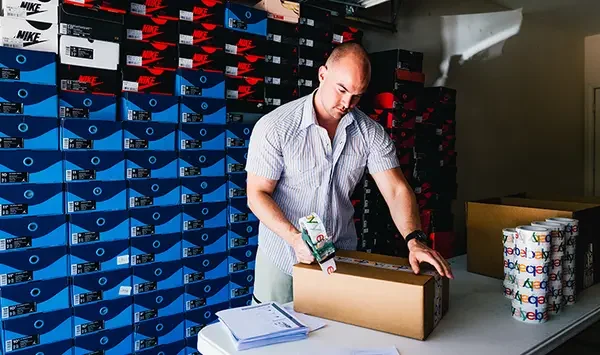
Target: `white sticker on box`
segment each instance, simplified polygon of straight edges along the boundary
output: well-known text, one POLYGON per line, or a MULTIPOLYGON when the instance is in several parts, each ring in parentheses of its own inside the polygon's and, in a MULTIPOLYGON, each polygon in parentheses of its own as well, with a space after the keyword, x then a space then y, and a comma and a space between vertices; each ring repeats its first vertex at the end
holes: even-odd
POLYGON ((142 66, 143 62, 142 58, 141 56, 137 56, 127 55, 126 60, 126 65, 131 66, 142 66))
POLYGON ((227 90, 227 99, 238 99, 238 91, 236 90, 227 90))
POLYGON ((238 67, 226 66, 225 73, 227 75, 237 76, 238 74, 238 67))
POLYGON ((280 43, 282 40, 282 39, 281 35, 273 35, 273 41, 278 42, 280 43))
POLYGON ((179 61, 179 67, 186 68, 190 69, 193 68, 193 60, 188 58, 181 58, 180 56, 179 61))
POLYGON ((225 47, 225 53, 232 54, 237 54, 237 47, 236 45, 226 44, 225 47))
POLYGON ((179 14, 180 20, 188 21, 192 22, 193 20, 193 12, 189 11, 182 10, 181 9, 179 14))
POLYGON ((131 295, 132 287, 130 286, 120 286, 119 293, 119 295, 126 296, 127 296, 131 295))
POLYGON ((281 64, 281 57, 277 56, 273 56, 272 59, 272 63, 279 64, 281 64))
POLYGON ((313 19, 307 19, 306 25, 307 24, 309 26, 313 26, 314 28, 315 23, 313 19))
POLYGON ((13 48, 23 48, 23 40, 15 38, 3 37, 2 40, 2 45, 6 47, 13 48))
POLYGON ((137 92, 138 90, 139 85, 138 82, 127 81, 123 81, 122 91, 128 91, 137 92))
POLYGON ((131 3, 131 8, 130 6, 131 13, 136 14, 142 15, 146 15, 146 6, 142 4, 135 3, 131 3))
POLYGON ((136 40, 142 40, 143 38, 143 34, 142 30, 131 29, 127 29, 127 31, 126 35, 127 39, 136 40))
POLYGON ((20 7, 9 6, 5 8, 4 16, 8 17, 23 18, 27 17, 27 9, 23 7, 24 8, 20 7))
POLYGON ((334 34, 333 36, 333 40, 335 43, 339 43, 339 44, 343 43, 343 36, 338 34, 334 34))
POLYGON ((189 45, 193 45, 193 36, 189 35, 180 34, 179 37, 179 43, 182 44, 189 45))
POLYGON ((117 261, 117 265, 122 265, 129 264, 129 255, 121 255, 123 256, 118 256, 117 261))

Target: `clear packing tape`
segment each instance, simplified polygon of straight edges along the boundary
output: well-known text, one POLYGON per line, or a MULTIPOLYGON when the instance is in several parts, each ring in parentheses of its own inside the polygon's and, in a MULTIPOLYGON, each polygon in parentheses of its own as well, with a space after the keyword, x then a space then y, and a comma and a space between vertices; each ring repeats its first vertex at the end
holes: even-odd
POLYGON ((330 274, 336 271, 336 264, 334 259, 335 255, 335 248, 331 237, 327 235, 325 226, 321 219, 314 212, 309 215, 299 219, 299 223, 301 230, 303 239, 307 245, 315 259, 319 264, 324 273, 330 274))

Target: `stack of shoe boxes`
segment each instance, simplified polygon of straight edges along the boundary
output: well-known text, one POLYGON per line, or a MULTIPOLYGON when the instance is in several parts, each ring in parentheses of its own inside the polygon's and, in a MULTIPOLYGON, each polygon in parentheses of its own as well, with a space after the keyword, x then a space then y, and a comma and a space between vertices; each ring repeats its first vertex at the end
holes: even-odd
POLYGON ((21 5, 21 1, 3 1, 0 28, 2 40, 0 50, 0 146, 2 153, 0 164, 0 308, 2 312, 0 326, 1 353, 24 351, 70 354, 73 344, 72 314, 69 293, 67 235, 67 220, 64 214, 62 175, 62 157, 59 147, 58 103, 56 80, 57 27, 56 2, 47 3, 33 2, 21 5), (36 12, 35 8, 48 10, 46 15, 36 12))
POLYGON ((298 38, 299 48, 299 71, 298 75, 299 95, 302 96, 312 93, 319 85, 318 76, 318 70, 321 65, 324 65, 333 48, 333 22, 331 12, 307 5, 301 4, 301 9, 299 23, 296 30, 298 38))
POLYGON ((244 170, 247 158, 249 140, 254 124, 265 113, 265 90, 264 83, 267 65, 266 60, 268 43, 266 39, 267 33, 267 13, 262 10, 227 2, 225 12, 225 62, 227 110, 227 124, 226 145, 227 155, 226 170, 228 182, 227 191, 228 204, 227 215, 228 232, 227 239, 229 254, 227 266, 230 279, 229 294, 231 308, 251 304, 254 279, 254 264, 257 248, 258 220, 248 207, 246 193, 246 181, 247 175, 244 170))
MULTIPOLYGON (((447 88, 425 88, 422 68, 423 54, 398 49, 371 53, 372 71, 371 83, 367 93, 360 103, 360 108, 373 119, 381 124, 394 142, 402 171, 415 192, 421 216, 423 230, 430 235, 431 246, 447 257, 452 256, 453 243, 451 201, 456 198, 456 154, 454 150, 454 131, 455 91, 447 88)), ((361 199, 357 194, 363 194, 364 215, 356 217, 362 219, 359 247, 364 250, 393 255, 406 256, 408 252, 402 236, 398 231, 387 211, 387 207, 372 178, 367 172, 354 198, 361 199)))

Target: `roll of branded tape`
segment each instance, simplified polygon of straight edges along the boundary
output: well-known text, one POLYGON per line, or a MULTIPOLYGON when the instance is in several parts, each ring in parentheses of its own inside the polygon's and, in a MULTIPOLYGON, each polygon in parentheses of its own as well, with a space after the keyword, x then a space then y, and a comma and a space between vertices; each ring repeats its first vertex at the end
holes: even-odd
POLYGON ((327 234, 326 229, 324 224, 317 214, 313 212, 309 215, 299 219, 299 223, 302 233, 302 237, 305 242, 323 271, 328 274, 335 272, 337 268, 334 258, 335 254, 335 248, 332 239, 327 234))

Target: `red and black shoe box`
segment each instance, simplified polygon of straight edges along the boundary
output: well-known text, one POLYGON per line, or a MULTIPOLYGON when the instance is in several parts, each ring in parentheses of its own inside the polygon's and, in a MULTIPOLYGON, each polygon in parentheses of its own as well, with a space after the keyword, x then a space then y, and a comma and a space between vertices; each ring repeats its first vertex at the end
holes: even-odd
POLYGON ((92 8, 70 5, 66 3, 59 6, 59 34, 80 37, 96 40, 115 42, 121 42, 123 33, 124 15, 119 13, 102 11, 92 8))
POLYGON ((264 37, 248 33, 244 33, 231 31, 225 31, 225 53, 232 55, 251 55, 259 57, 264 60, 267 52, 268 44, 264 37))
POLYGON ((414 166, 415 162, 414 152, 413 148, 400 148, 396 150, 396 152, 398 159, 400 165, 405 166, 414 166))
POLYGON ((265 85, 265 101, 266 105, 271 106, 279 106, 299 98, 300 95, 298 87, 293 85, 265 85))
POLYGON ((169 70, 176 70, 178 66, 178 53, 176 47, 160 43, 136 41, 125 41, 121 47, 122 61, 126 66, 147 67, 169 70))
POLYGON ((454 151, 456 148, 456 137, 453 135, 443 135, 445 136, 441 136, 440 151, 444 152, 449 151, 454 151))
POLYGON ((450 88, 444 87, 427 87, 424 91, 424 104, 432 106, 426 106, 429 107, 440 104, 443 105, 456 105, 456 90, 450 88))
POLYGON ((308 5, 304 3, 301 3, 300 8, 300 16, 298 24, 302 26, 325 29, 326 30, 331 28, 333 23, 333 17, 330 11, 308 5))
POLYGON ((88 67, 83 67, 63 64, 59 66, 58 73, 61 91, 83 93, 105 95, 116 95, 118 91, 118 72, 113 70, 107 70, 88 67))
POLYGON ((182 21, 179 21, 178 36, 178 43, 182 45, 191 45, 223 48, 225 44, 225 36, 228 31, 221 26, 223 25, 203 23, 194 23, 182 21))
POLYGON ((415 111, 405 110, 401 109, 397 110, 387 109, 373 109, 371 113, 368 114, 369 117, 378 122, 387 129, 393 129, 397 128, 406 129, 415 129, 416 124, 417 120, 417 112, 415 111))
POLYGON ((265 87, 263 78, 257 78, 239 77, 227 76, 225 79, 226 95, 226 99, 239 100, 264 104, 264 99, 265 87))
POLYGON ((455 256, 455 233, 452 231, 446 231, 444 232, 435 232, 430 234, 431 244, 432 242, 431 248, 439 253, 443 258, 447 259, 451 258, 455 256))
POLYGON ((178 34, 178 29, 177 25, 178 21, 128 14, 125 18, 125 26, 126 38, 127 40, 148 41, 174 46, 177 44, 178 34))
POLYGON ((129 0, 129 13, 137 15, 152 17, 171 20, 179 20, 179 5, 178 0, 129 0))
POLYGON ((422 97, 423 84, 412 82, 403 82, 398 85, 397 90, 391 91, 368 91, 364 98, 360 101, 364 101, 363 106, 375 109, 394 109, 417 110, 419 101, 422 97))
POLYGON ((180 44, 178 46, 179 52, 178 67, 182 68, 207 71, 212 72, 224 72, 225 68, 225 55, 223 47, 199 46, 195 46, 180 44))
POLYGON ((276 46, 269 46, 266 51, 265 62, 266 62, 265 69, 265 76, 268 76, 282 78, 294 78, 298 76, 298 47, 296 46, 280 44, 276 46))
POLYGON ((331 49, 333 34, 331 30, 332 29, 318 28, 307 26, 298 25, 298 43, 300 46, 327 50, 331 49))
POLYGON ((384 51, 376 52, 370 54, 371 63, 373 68, 377 68, 376 73, 384 76, 393 77, 397 69, 405 70, 411 72, 422 72, 423 64, 423 53, 419 52, 400 49, 393 49, 384 51))
POLYGON ((222 26, 225 18, 225 0, 175 0, 179 6, 179 20, 187 22, 192 22, 210 24, 217 24, 222 26))
POLYGON ((150 94, 174 95, 176 73, 175 71, 152 68, 134 67, 124 67, 122 71, 122 82, 123 80, 121 91, 126 92, 134 92, 150 94))
POLYGON ((333 50, 333 46, 326 48, 313 48, 304 46, 300 46, 298 55, 299 59, 299 66, 313 68, 313 70, 317 70, 322 65, 324 65, 329 56, 333 50))
POLYGON ((74 5, 82 7, 121 14, 127 13, 128 5, 129 0, 63 0, 62 2, 65 4, 74 5))
MULTIPOLYGON (((280 44, 297 46, 299 43, 298 29, 298 25, 281 21, 275 20, 269 18, 267 21, 267 35, 266 37, 267 41, 274 42, 280 44)), ((275 45, 271 46, 275 48, 275 45)))
POLYGON ((337 44, 347 43, 351 42, 360 43, 362 42, 363 35, 363 31, 355 27, 345 25, 341 24, 334 24, 333 27, 332 43, 337 44))
POLYGON ((265 78, 265 67, 264 56, 258 56, 250 54, 233 55, 225 54, 225 75, 259 78, 265 78))
POLYGON ((416 137, 415 130, 411 129, 395 129, 390 133, 390 137, 394 143, 397 148, 411 148, 415 147, 416 137))
POLYGON ((448 122, 455 122, 455 116, 456 106, 453 104, 449 104, 447 105, 438 105, 425 107, 422 111, 422 115, 421 118, 422 122, 427 123, 437 124, 437 125, 448 122))
POLYGON ((442 152, 441 159, 441 164, 444 166, 453 167, 457 166, 457 157, 458 153, 457 152, 453 150, 448 150, 450 151, 446 151, 442 152))

